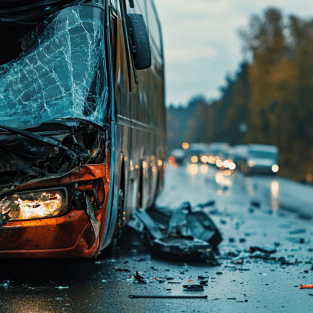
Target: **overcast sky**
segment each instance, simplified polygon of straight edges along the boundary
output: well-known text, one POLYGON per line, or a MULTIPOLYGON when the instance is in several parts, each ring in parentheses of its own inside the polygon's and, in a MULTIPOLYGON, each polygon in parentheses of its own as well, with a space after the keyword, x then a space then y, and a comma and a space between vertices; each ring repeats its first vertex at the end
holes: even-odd
POLYGON ((252 14, 262 14, 264 9, 270 6, 274 6, 282 10, 284 17, 293 14, 303 18, 313 18, 313 11, 312 0, 261 0, 257 1, 252 0, 154 0, 162 26, 165 51, 166 83, 167 106, 171 103, 186 105, 188 100, 195 95, 203 94, 209 99, 217 99, 220 95, 219 88, 225 84, 226 73, 233 75, 238 70, 240 62, 243 60, 242 45, 237 32, 238 28, 247 25, 252 14))

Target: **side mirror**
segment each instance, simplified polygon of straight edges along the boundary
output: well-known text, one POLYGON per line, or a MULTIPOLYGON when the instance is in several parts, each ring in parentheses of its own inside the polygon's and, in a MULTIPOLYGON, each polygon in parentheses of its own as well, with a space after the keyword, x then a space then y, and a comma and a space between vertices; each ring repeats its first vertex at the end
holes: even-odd
POLYGON ((138 70, 146 69, 151 66, 151 51, 149 39, 149 36, 143 16, 140 14, 131 13, 127 15, 128 17, 128 29, 129 37, 130 51, 132 54, 135 68, 138 70))

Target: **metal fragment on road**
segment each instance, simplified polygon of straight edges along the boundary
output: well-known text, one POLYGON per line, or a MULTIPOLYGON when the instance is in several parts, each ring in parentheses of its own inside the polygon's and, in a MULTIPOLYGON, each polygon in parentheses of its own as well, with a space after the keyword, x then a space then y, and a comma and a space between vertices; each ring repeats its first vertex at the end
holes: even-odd
POLYGON ((203 285, 183 285, 183 286, 186 292, 187 291, 202 291, 204 290, 203 285))
POLYGON ((129 295, 129 298, 165 298, 169 298, 186 299, 206 299, 209 297, 206 295, 129 295))

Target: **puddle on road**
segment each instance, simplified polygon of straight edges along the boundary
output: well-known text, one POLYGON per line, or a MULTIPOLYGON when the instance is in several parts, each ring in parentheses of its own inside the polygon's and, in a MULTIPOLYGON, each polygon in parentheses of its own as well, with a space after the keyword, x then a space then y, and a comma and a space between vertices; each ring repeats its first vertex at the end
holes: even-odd
POLYGON ((189 180, 190 185, 199 185, 203 186, 206 185, 208 176, 209 177, 213 177, 214 173, 213 169, 211 168, 206 164, 188 164, 187 167, 187 172, 189 180))
POLYGON ((279 206, 278 207, 279 190, 279 182, 275 180, 271 184, 271 205, 273 210, 277 211, 279 206))

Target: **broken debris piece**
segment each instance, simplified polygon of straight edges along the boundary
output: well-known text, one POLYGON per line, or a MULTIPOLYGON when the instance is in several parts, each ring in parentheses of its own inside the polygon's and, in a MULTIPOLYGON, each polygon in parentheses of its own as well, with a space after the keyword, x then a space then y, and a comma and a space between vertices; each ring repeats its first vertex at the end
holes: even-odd
POLYGON ((208 280, 203 280, 199 281, 200 285, 207 286, 208 286, 208 280))
POLYGON ((145 278, 146 277, 144 277, 137 272, 136 273, 134 276, 135 281, 140 284, 147 284, 147 282, 145 278))
POLYGON ((199 204, 195 207, 197 207, 204 208, 210 206, 214 206, 215 204, 215 200, 212 200, 205 203, 199 204))
POLYGON ((183 285, 184 290, 187 291, 202 291, 204 290, 203 285, 198 285, 195 284, 191 285, 183 285))
POLYGON ((253 253, 257 251, 269 254, 272 254, 277 252, 277 250, 273 248, 265 246, 261 247, 256 246, 252 246, 246 250, 244 251, 246 252, 253 253))
POLYGON ((10 285, 10 281, 8 280, 3 280, 2 284, 0 284, 0 289, 8 289, 10 285))
POLYGON ((313 284, 306 285, 302 285, 301 283, 300 288, 301 289, 313 289, 313 284))
POLYGON ((159 227, 145 211, 141 209, 139 209, 135 214, 141 221, 145 226, 151 235, 156 239, 163 239, 165 236, 161 231, 159 227))
POLYGON ((126 272, 130 272, 130 270, 126 268, 123 268, 115 267, 115 271, 126 272))
POLYGON ((129 298, 175 298, 190 299, 192 298, 197 299, 195 298, 201 299, 205 299, 209 296, 205 295, 129 295, 129 298))
MULTIPOLYGON (((151 243, 151 250, 152 256, 156 258, 175 259, 179 261, 188 260, 193 261, 204 261, 209 262, 211 266, 220 265, 216 260, 213 251, 217 249, 218 244, 222 241, 222 237, 214 223, 207 214, 200 210, 193 211, 189 202, 184 202, 174 213, 168 212, 163 208, 160 210, 154 207, 151 211, 151 216, 145 211, 141 209, 135 213, 135 218, 137 222, 132 224, 143 223, 150 236, 154 239, 151 243), (167 222, 167 227, 162 222, 162 214, 167 222), (159 221, 157 223, 150 217, 153 216, 159 221), (165 231, 167 229, 167 235, 165 231)), ((136 228, 140 231, 141 227, 131 225, 131 227, 136 228)), ((210 204, 208 202, 206 206, 210 204)))
POLYGON ((157 239, 153 242, 152 249, 152 256, 156 258, 161 258, 174 260, 176 259, 180 261, 187 260, 193 261, 210 259, 214 260, 213 252, 210 245, 203 241, 195 239, 173 238, 167 237, 162 240, 157 239))

